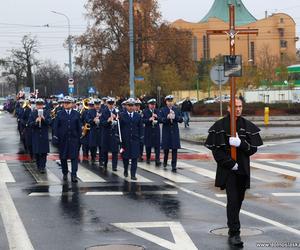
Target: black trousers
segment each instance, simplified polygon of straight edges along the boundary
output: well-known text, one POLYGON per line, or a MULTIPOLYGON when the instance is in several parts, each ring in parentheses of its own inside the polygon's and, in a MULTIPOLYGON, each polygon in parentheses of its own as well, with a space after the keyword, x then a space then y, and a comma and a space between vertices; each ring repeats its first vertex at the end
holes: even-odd
MULTIPOLYGON (((130 171, 131 173, 131 177, 135 177, 136 176, 137 166, 137 158, 133 158, 135 159, 131 159, 131 167, 130 171)), ((129 163, 129 159, 123 158, 124 171, 128 172, 126 171, 128 171, 129 163)))
POLYGON ((228 177, 226 184, 227 204, 227 223, 229 230, 229 236, 241 235, 240 234, 240 226, 241 228, 239 217, 240 210, 245 196, 247 176, 238 174, 233 171, 232 170, 228 177))
MULTIPOLYGON (((177 154, 178 150, 176 149, 172 149, 172 159, 171 163, 172 169, 176 169, 177 163, 177 154)), ((164 149, 164 165, 166 165, 168 160, 169 153, 169 149, 164 149)))
POLYGON ((104 156, 100 146, 99 147, 95 146, 97 147, 89 147, 90 149, 91 154, 91 158, 94 159, 96 158, 97 150, 98 148, 99 150, 99 162, 104 162, 104 156))
MULTIPOLYGON (((77 158, 75 159, 71 159, 71 164, 72 170, 71 175, 73 176, 77 176, 78 166, 78 160, 77 158)), ((61 159, 62 172, 64 175, 68 174, 68 164, 67 159, 61 159)))
MULTIPOLYGON (((118 157, 118 152, 112 152, 112 169, 117 169, 118 157)), ((104 166, 107 166, 108 162, 108 156, 109 152, 103 152, 103 158, 104 166)))
MULTIPOLYGON (((155 161, 156 163, 160 162, 160 147, 154 147, 155 157, 155 161)), ((146 154, 147 160, 150 160, 151 158, 151 153, 152 147, 146 147, 146 154)))
POLYGON ((45 169, 46 165, 47 157, 47 153, 42 153, 44 154, 35 154, 36 164, 38 169, 45 169))

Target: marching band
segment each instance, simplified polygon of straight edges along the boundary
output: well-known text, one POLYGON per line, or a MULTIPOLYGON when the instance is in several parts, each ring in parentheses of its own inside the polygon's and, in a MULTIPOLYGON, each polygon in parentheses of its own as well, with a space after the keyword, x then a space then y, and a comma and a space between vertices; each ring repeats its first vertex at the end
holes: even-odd
POLYGON ((154 148, 154 160, 156 168, 161 166, 160 152, 163 148, 164 156, 163 164, 165 171, 167 168, 169 151, 172 150, 172 172, 176 173, 177 151, 180 147, 180 141, 178 124, 183 121, 181 114, 173 104, 173 96, 169 95, 165 98, 166 106, 160 109, 157 105, 156 99, 147 100, 147 106, 144 110, 141 100, 130 98, 123 102, 117 108, 116 99, 109 97, 99 98, 89 98, 78 100, 68 96, 58 100, 53 96, 49 102, 40 98, 25 100, 21 98, 17 101, 15 114, 17 118, 18 128, 20 135, 20 139, 23 143, 25 151, 29 154, 31 161, 36 163, 37 170, 42 174, 46 171, 47 155, 50 151, 50 140, 52 145, 58 149, 64 182, 68 180, 68 160, 71 160, 71 181, 74 183, 78 182, 77 177, 79 159, 86 162, 90 161, 95 166, 98 152, 99 165, 105 173, 108 167, 109 154, 111 154, 111 163, 112 171, 118 171, 118 159, 120 155, 123 162, 124 176, 128 177, 129 171, 131 180, 137 180, 136 174, 139 162, 143 161, 143 152, 145 146, 146 154, 146 165, 151 164, 151 152, 154 148), (49 130, 50 130, 53 138, 49 139, 49 130), (82 150, 82 157, 79 156, 82 150))

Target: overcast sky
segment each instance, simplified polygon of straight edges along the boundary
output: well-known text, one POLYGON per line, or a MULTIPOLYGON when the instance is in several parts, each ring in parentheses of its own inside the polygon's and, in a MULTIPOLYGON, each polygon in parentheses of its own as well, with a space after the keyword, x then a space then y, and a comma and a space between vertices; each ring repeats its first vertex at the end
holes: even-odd
MULTIPOLYGON (((67 20, 62 16, 51 13, 51 10, 62 12, 69 16, 71 20, 71 31, 74 36, 84 32, 87 22, 84 16, 85 11, 84 6, 87 0, 0 0, 1 5, 0 12, 0 58, 4 57, 9 55, 9 50, 19 47, 21 38, 25 34, 32 33, 32 35, 36 35, 39 41, 39 53, 38 57, 41 59, 49 59, 57 62, 63 64, 67 61, 68 51, 62 46, 67 34, 67 20), (48 23, 50 27, 42 27, 48 23)), ((162 14, 164 19, 171 22, 181 18, 188 21, 197 22, 207 13, 214 0, 159 0, 162 14)), ((263 18, 266 9, 269 13, 280 12, 284 12, 290 14, 298 24, 300 20, 300 0, 243 0, 246 6, 257 19, 263 18)), ((297 37, 300 33, 300 27, 297 25, 297 37)))

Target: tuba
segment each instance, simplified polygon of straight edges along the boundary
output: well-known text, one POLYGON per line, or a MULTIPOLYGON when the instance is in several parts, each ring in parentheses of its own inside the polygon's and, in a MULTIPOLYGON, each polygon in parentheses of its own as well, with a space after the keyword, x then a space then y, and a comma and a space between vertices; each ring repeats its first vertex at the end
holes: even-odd
POLYGON ((88 98, 86 98, 82 100, 83 107, 82 108, 80 112, 81 115, 84 111, 89 109, 88 103, 90 99, 88 98))
POLYGON ((87 135, 89 130, 90 130, 90 124, 86 123, 83 127, 82 129, 82 133, 81 138, 83 138, 87 135))

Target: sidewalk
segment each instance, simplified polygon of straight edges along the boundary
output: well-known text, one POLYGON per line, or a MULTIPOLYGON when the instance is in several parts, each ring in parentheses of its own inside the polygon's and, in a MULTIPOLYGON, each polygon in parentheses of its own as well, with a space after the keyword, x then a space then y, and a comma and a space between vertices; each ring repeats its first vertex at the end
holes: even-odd
MULTIPOLYGON (((261 131, 261 136, 264 141, 276 140, 281 139, 289 139, 300 138, 300 121, 296 121, 294 120, 290 121, 286 121, 282 120, 283 121, 272 121, 269 127, 265 127, 261 121, 256 122, 254 121, 255 124, 260 127, 261 131)), ((190 142, 204 144, 208 134, 208 130, 218 118, 211 117, 212 121, 206 121, 202 118, 202 122, 191 122, 189 128, 184 128, 183 124, 180 125, 180 135, 181 139, 190 142)))

